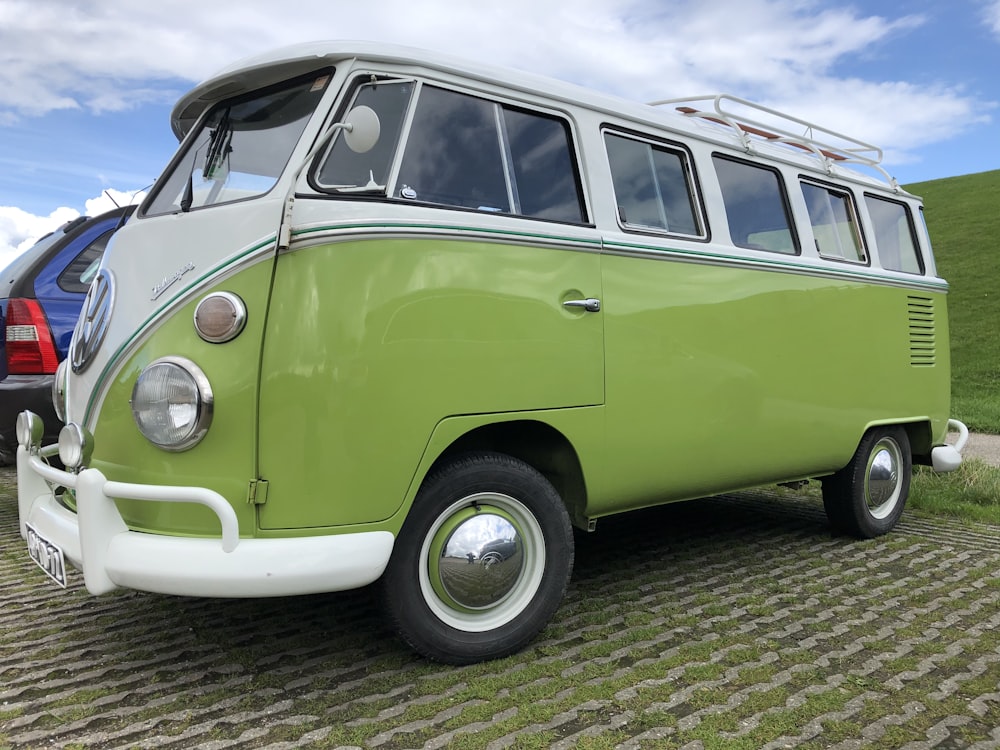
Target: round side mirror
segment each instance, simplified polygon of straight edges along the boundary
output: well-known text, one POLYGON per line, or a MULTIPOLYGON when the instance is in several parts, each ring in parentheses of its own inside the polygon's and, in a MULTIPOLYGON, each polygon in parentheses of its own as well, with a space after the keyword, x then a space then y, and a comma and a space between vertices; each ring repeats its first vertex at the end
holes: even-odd
POLYGON ((365 153, 372 149, 378 141, 380 136, 380 121, 376 112, 371 108, 365 105, 359 105, 351 110, 348 114, 343 136, 348 147, 356 153, 365 153))

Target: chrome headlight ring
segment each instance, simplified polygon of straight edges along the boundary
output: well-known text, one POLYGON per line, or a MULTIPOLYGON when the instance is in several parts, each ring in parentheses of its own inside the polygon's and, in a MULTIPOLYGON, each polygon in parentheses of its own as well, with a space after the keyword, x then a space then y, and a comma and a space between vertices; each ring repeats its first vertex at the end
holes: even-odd
POLYGON ((59 420, 65 423, 67 410, 66 405, 67 381, 68 372, 70 363, 69 359, 64 359, 58 366, 54 375, 51 394, 54 410, 59 420))
POLYGON ((134 419, 139 430, 146 439, 164 450, 178 452, 191 448, 203 439, 211 423, 214 410, 214 396, 208 378, 195 363, 184 357, 168 356, 157 359, 145 367, 139 375, 134 386, 130 403, 134 419))

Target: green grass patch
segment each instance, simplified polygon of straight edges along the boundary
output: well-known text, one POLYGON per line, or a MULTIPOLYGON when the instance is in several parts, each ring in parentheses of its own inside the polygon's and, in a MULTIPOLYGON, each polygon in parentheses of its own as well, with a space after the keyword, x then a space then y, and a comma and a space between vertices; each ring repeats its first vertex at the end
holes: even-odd
POLYGON ((1000 320, 1000 291, 996 286, 996 245, 1000 219, 997 208, 1000 203, 1000 170, 909 185, 905 189, 924 198, 926 220, 933 243, 938 272, 950 285, 948 304, 951 338, 953 394, 952 415, 962 420, 973 430, 1000 434, 1000 338, 996 334, 995 322, 1000 320))
POLYGON ((978 459, 966 459, 956 472, 940 474, 926 467, 915 467, 908 503, 911 508, 936 514, 988 524, 1000 524, 1000 467, 991 466, 978 459))

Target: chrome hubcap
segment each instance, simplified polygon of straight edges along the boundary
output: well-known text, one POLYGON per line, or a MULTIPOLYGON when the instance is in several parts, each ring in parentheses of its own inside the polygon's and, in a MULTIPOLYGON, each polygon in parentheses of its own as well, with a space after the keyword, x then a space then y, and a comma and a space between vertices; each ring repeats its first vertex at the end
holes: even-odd
POLYGON ((883 518, 891 513, 899 498, 901 483, 899 473, 902 459, 899 447, 894 440, 884 438, 875 445, 868 463, 865 487, 867 504, 870 512, 875 518, 883 518))
POLYGON ((514 524, 499 514, 483 511, 461 522, 449 535, 443 546, 438 562, 440 582, 446 593, 459 605, 472 609, 479 609, 494 605, 509 594, 520 576, 524 563, 523 543, 514 524))
POLYGON ((519 500, 501 493, 481 492, 462 498, 443 511, 427 533, 420 552, 419 583, 424 601, 436 617, 448 626, 468 632, 488 632, 513 620, 529 606, 542 581, 545 568, 545 539, 537 519, 519 500))

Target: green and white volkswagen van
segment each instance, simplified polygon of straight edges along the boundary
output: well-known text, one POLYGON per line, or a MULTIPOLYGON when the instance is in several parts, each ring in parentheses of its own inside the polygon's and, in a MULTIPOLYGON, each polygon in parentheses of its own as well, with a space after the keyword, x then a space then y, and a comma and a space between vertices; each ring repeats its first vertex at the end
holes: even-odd
POLYGON ((61 584, 76 567, 94 595, 121 587, 193 597, 263 597, 338 591, 381 581, 388 615, 405 641, 428 657, 458 664, 499 657, 520 649, 542 629, 558 606, 573 565, 573 527, 591 531, 608 514, 765 484, 819 478, 832 526, 863 538, 889 532, 903 512, 913 463, 954 470, 968 431, 951 419, 947 285, 937 274, 919 200, 887 177, 876 147, 728 95, 639 105, 524 73, 494 69, 412 49, 362 43, 313 43, 245 60, 196 87, 175 105, 171 122, 181 146, 139 209, 111 241, 53 391, 64 426, 57 445, 43 446, 41 420, 27 411, 17 419, 20 526, 32 556, 61 584))

